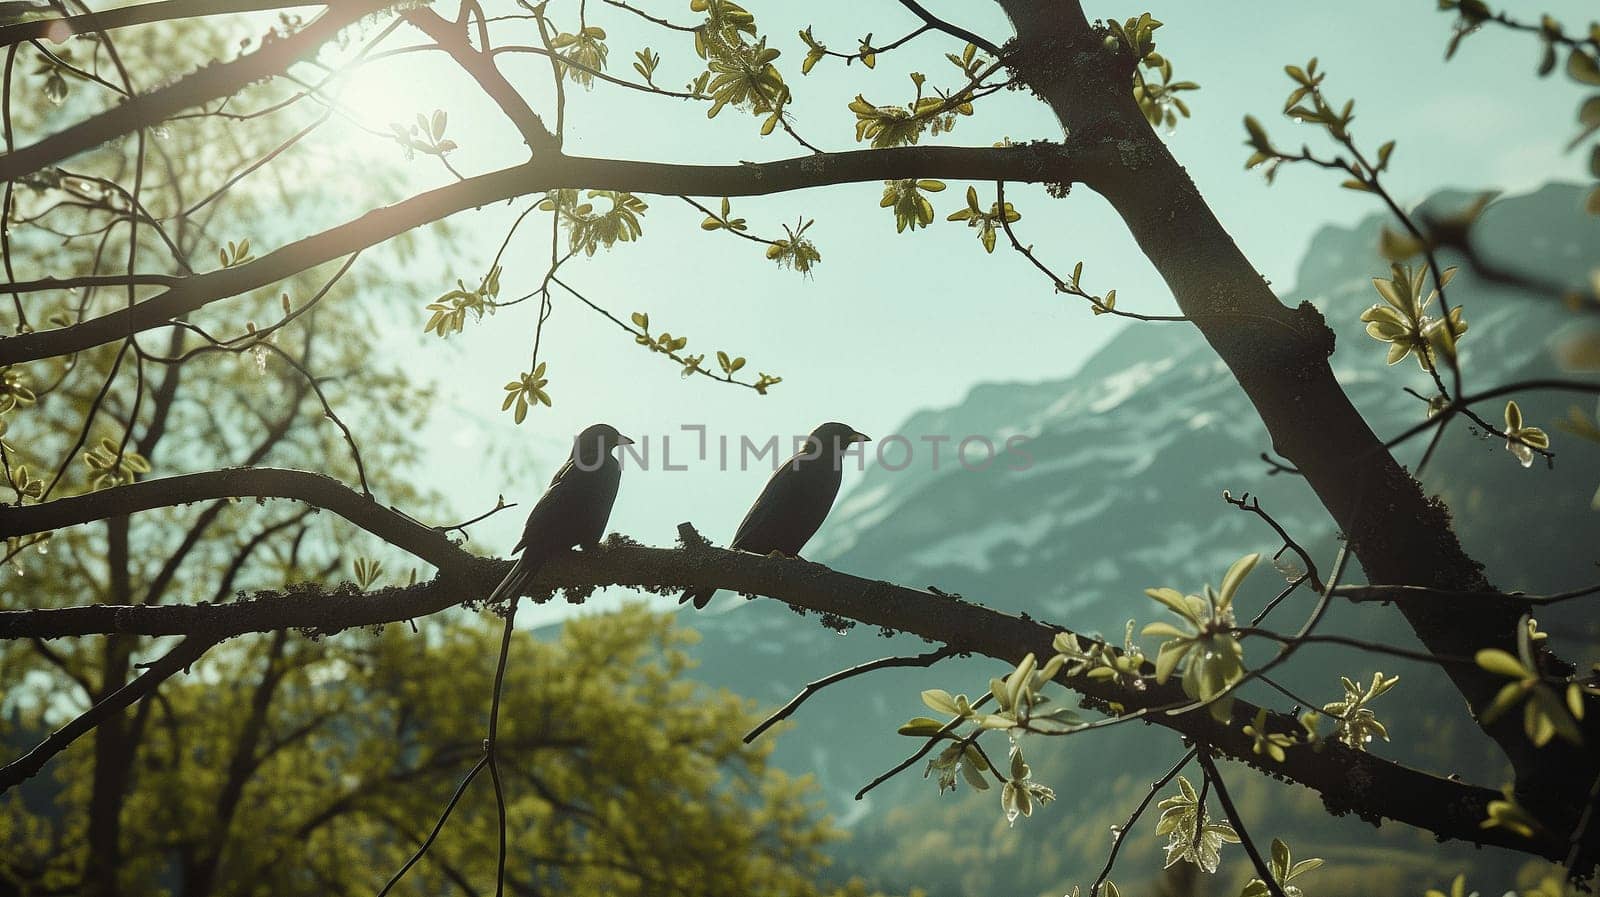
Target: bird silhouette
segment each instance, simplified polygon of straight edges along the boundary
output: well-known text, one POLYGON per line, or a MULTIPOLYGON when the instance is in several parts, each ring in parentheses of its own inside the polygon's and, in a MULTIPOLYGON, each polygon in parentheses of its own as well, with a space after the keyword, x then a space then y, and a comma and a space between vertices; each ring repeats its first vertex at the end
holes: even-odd
MULTIPOLYGON (((766 554, 775 552, 795 557, 821 525, 828 513, 841 485, 843 455, 850 445, 871 439, 843 423, 829 422, 817 427, 808 437, 806 446, 775 471, 738 528, 729 549, 766 554)), ((704 608, 717 590, 702 588, 686 590, 680 598, 680 603, 693 602, 696 608, 704 608)))
POLYGON ((489 597, 490 602, 522 594, 547 560, 575 546, 596 547, 603 536, 619 487, 621 469, 619 461, 612 455, 613 448, 634 443, 609 424, 593 424, 575 438, 571 456, 554 476, 549 486, 529 514, 521 539, 512 551, 521 553, 518 560, 489 597))

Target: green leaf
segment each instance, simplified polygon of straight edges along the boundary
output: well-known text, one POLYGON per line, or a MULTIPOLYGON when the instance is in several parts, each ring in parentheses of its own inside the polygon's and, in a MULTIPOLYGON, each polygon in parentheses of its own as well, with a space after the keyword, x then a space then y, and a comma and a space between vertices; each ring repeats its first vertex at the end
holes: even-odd
POLYGON ((1140 636, 1149 637, 1156 637, 1169 639, 1176 638, 1187 638, 1191 635, 1182 631, 1172 624, 1164 621, 1158 621, 1147 624, 1142 630, 1140 636))
POLYGON ((1192 619, 1191 612, 1182 594, 1172 588, 1149 588, 1144 591, 1147 596, 1163 604, 1173 611, 1186 619, 1192 619))
POLYGON ((1575 80, 1585 84, 1594 85, 1600 85, 1600 62, 1596 61, 1595 57, 1578 48, 1574 48, 1568 58, 1566 70, 1568 75, 1575 80))
POLYGON ((992 786, 983 774, 983 770, 969 762, 963 762, 960 766, 963 776, 971 787, 978 791, 986 791, 992 786))
POLYGON ((1158 653, 1155 665, 1157 682, 1163 684, 1169 679, 1179 663, 1193 646, 1193 642, 1175 640, 1164 643, 1158 653))
POLYGON ((927 717, 916 717, 901 725, 897 731, 902 735, 924 737, 930 737, 939 733, 945 727, 943 722, 927 717))
POLYGON ((1224 576, 1219 589, 1218 606, 1224 609, 1230 606, 1238 587, 1253 569, 1261 556, 1257 553, 1251 553, 1234 562, 1224 576))
POLYGON ((1273 838, 1271 845, 1271 864, 1280 881, 1287 877, 1287 872, 1291 864, 1290 850, 1287 844, 1279 838, 1273 838))
POLYGON ((1291 879, 1305 873, 1313 871, 1318 868, 1322 867, 1326 862, 1320 858, 1311 858, 1295 863, 1291 869, 1285 879, 1291 879))
POLYGON ((1264 153, 1270 152, 1270 141, 1265 130, 1255 117, 1247 115, 1244 120, 1244 125, 1249 135, 1251 144, 1264 153))
POLYGON ((932 689, 921 692, 921 698, 924 704, 935 711, 951 715, 963 715, 957 704, 955 699, 949 692, 942 689, 932 689))
POLYGON ((1492 724, 1524 697, 1525 692, 1520 682, 1509 682, 1501 688, 1494 699, 1479 716, 1480 723, 1484 725, 1492 724))

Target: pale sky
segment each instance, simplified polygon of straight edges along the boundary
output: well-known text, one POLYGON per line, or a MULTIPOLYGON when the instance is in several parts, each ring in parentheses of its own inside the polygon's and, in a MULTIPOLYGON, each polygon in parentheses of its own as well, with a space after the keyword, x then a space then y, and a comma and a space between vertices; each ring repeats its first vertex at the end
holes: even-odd
MULTIPOLYGON (((527 302, 442 343, 403 337, 391 345, 417 374, 442 381, 424 457, 464 517, 493 506, 497 492, 525 504, 474 529, 474 548, 505 552, 573 433, 598 419, 655 442, 691 423, 737 437, 800 433, 834 418, 880 438, 917 409, 954 404, 979 382, 1043 380, 1067 375, 1124 323, 1091 315, 1082 301, 1058 295, 1004 240, 987 256, 972 231, 942 218, 963 204, 964 182, 933 198, 939 217, 929 230, 897 235, 876 182, 733 203, 755 233, 781 237, 781 223, 807 216, 824 259, 809 281, 764 259, 760 246, 697 227, 702 216, 673 197, 649 197, 642 241, 567 264, 562 276, 619 317, 648 311, 654 328, 689 337, 689 352, 725 350, 785 379, 767 397, 679 373, 597 315, 559 293, 542 344, 555 407, 534 411, 520 428, 499 410, 502 385, 526 369, 536 308, 527 302)), ((1155 37, 1178 77, 1201 84, 1170 144, 1226 227, 1280 294, 1291 291, 1299 257, 1316 229, 1328 223, 1349 224, 1380 209, 1373 197, 1340 189, 1331 172, 1287 167, 1270 188, 1258 172, 1244 172, 1243 115, 1256 114, 1282 146, 1317 137, 1278 113, 1290 85, 1281 68, 1319 56, 1330 96, 1357 99, 1354 133, 1366 147, 1397 139, 1390 185, 1407 202, 1444 187, 1524 190, 1553 179, 1582 180, 1582 154, 1563 154, 1582 92, 1562 75, 1536 79, 1537 39, 1494 29, 1469 38, 1453 63, 1441 61, 1453 20, 1428 0, 1364 0, 1327 6, 1167 0, 1144 6, 1090 3, 1090 15, 1126 17, 1148 10, 1167 24, 1155 37)), ((910 70, 950 88, 960 75, 942 56, 962 47, 935 33, 880 58, 874 71, 828 59, 802 78, 797 30, 809 23, 819 39, 847 52, 868 31, 882 44, 918 24, 895 0, 795 3, 748 1, 796 97, 797 129, 824 149, 856 149, 848 103, 859 91, 879 105, 911 99, 910 70)), ((707 122, 704 106, 634 93, 600 83, 590 92, 568 85, 568 153, 718 164, 804 154, 782 131, 761 139, 755 118, 733 109, 707 122)), ((1059 271, 1082 259, 1091 290, 1117 289, 1119 308, 1156 313, 1173 312, 1170 295, 1107 204, 1082 187, 1063 201, 1019 184, 1007 193, 1022 214, 1018 235, 1059 271)), ((408 54, 370 67, 347 96, 373 127, 447 107, 456 167, 470 174, 517 162, 518 137, 470 82, 426 54, 408 54)), ((726 541, 769 470, 722 471, 692 458, 689 471, 627 470, 611 527, 647 543, 671 544, 678 521, 691 520, 712 540, 726 541)), ((413 286, 381 300, 398 333, 421 334, 426 303, 462 279, 474 284, 524 201, 459 216, 455 250, 408 260, 413 286)), ((678 88, 699 69, 687 36, 655 29, 619 10, 591 2, 588 21, 608 30, 611 73, 632 78, 633 50, 648 44, 663 56, 657 82, 678 88)), ((1060 136, 1048 110, 1024 93, 1002 91, 933 143, 969 145, 1060 136)), ((549 217, 535 212, 507 253, 502 299, 536 286, 548 257, 549 217)), ((339 132, 361 156, 400 164, 417 184, 443 184, 449 177, 427 158, 404 164, 396 146, 347 127, 339 132)), ((995 4, 946 0, 927 5, 1001 43, 1009 33, 995 4)), ((540 57, 503 57, 505 70, 543 112, 549 109, 549 64, 540 57)), ((688 2, 640 1, 652 13, 692 23, 688 2)), ((537 43, 525 23, 503 26, 497 43, 537 43)), ((556 2, 550 13, 565 30, 576 30, 575 4, 556 2)), ((1588 3, 1550 3, 1558 17, 1577 22, 1588 3)), ((418 41, 403 29, 394 45, 418 41)), ((986 207, 993 185, 978 184, 986 207)))

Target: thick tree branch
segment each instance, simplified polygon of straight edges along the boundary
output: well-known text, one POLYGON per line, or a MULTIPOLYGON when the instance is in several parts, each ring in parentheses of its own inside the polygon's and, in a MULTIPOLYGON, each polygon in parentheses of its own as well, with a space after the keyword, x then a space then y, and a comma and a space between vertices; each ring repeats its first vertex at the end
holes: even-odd
MULTIPOLYGON (((1016 664, 1027 652, 1050 656, 1057 628, 949 597, 840 573, 805 561, 723 550, 709 546, 689 526, 680 527, 683 549, 650 548, 615 539, 598 552, 575 552, 549 562, 531 588, 536 597, 560 588, 582 591, 611 584, 664 593, 699 585, 782 599, 794 607, 914 634, 952 648, 1016 664)), ((326 633, 423 617, 489 593, 509 567, 509 562, 477 558, 451 545, 452 559, 438 555, 442 574, 425 583, 370 593, 303 588, 285 593, 263 592, 251 599, 221 605, 91 606, 0 613, 0 638, 49 638, 103 633, 182 634, 207 641, 292 627, 326 633)), ((1210 744, 1237 759, 1317 790, 1332 813, 1356 812, 1369 819, 1390 818, 1426 829, 1442 837, 1465 839, 1559 859, 1566 848, 1559 836, 1535 842, 1477 826, 1500 793, 1413 770, 1337 744, 1291 748, 1285 763, 1265 765, 1241 730, 1258 708, 1238 700, 1231 724, 1219 724, 1204 710, 1177 715, 1153 714, 1150 721, 1210 744)), ((1108 682, 1079 677, 1062 682, 1098 704, 1117 700, 1131 711, 1180 703, 1185 699, 1175 683, 1134 692, 1108 682)), ((371 531, 403 534, 421 544, 432 530, 351 494, 339 504, 371 531)), ((1273 725, 1292 727, 1294 720, 1272 714, 1273 725)))
POLYGON ((732 196, 767 195, 827 185, 923 177, 955 179, 1064 182, 1076 179, 1077 160, 1067 144, 1040 144, 1023 146, 978 148, 919 146, 807 156, 771 162, 730 165, 687 165, 561 156, 552 156, 471 178, 424 193, 285 246, 245 264, 190 277, 146 301, 71 326, 0 339, 0 366, 75 352, 155 327, 221 299, 278 282, 309 268, 383 242, 406 231, 465 210, 524 195, 563 188, 609 189, 663 195, 732 196))
POLYGON ((207 66, 162 89, 128 98, 125 102, 79 123, 54 132, 41 140, 0 157, 0 181, 16 180, 123 135, 156 124, 184 110, 239 91, 251 83, 283 73, 294 62, 318 49, 346 26, 388 5, 384 0, 342 0, 329 6, 323 15, 292 36, 264 44, 261 49, 231 62, 207 66))
POLYGON ((3 292, 15 294, 61 290, 73 290, 85 288, 103 288, 121 286, 172 286, 184 280, 182 276, 151 273, 130 274, 90 275, 74 277, 48 277, 27 281, 17 281, 5 284, 3 292))
POLYGON ((66 16, 46 17, 0 27, 0 46, 9 46, 26 41, 42 39, 58 40, 70 35, 100 32, 146 24, 245 12, 303 7, 308 4, 291 0, 159 0, 109 10, 66 16))
POLYGON ((0 519, 0 539, 52 530, 177 505, 230 498, 292 498, 332 512, 388 542, 440 568, 459 564, 466 555, 440 530, 428 527, 382 506, 329 477, 305 471, 270 468, 236 468, 159 478, 35 505, 11 508, 0 519))

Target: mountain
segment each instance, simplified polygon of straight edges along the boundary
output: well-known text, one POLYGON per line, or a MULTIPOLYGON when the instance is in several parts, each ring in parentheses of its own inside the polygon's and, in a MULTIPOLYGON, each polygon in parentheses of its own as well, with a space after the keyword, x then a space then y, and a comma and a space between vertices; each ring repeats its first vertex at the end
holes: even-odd
MULTIPOLYGON (((1186 324, 1132 323, 1067 378, 1043 383, 980 384, 958 405, 915 413, 897 431, 918 448, 924 435, 952 437, 937 471, 925 454, 903 471, 873 466, 838 504, 807 556, 837 569, 914 586, 932 585, 996 607, 1120 638, 1126 620, 1156 620, 1160 608, 1141 593, 1153 585, 1195 591, 1247 551, 1272 555, 1282 544, 1260 520, 1221 501, 1222 492, 1250 493, 1327 568, 1338 546, 1328 517, 1303 481, 1273 472, 1259 457, 1271 444, 1242 391, 1196 331, 1186 324), (950 448, 967 436, 1021 440, 1031 464, 998 462, 981 471, 951 462, 950 448)), ((1007 828, 995 792, 939 797, 917 766, 858 802, 854 791, 918 744, 893 734, 898 723, 924 712, 917 696, 926 687, 981 693, 996 663, 961 659, 926 670, 884 671, 832 686, 810 700, 778 738, 776 763, 817 777, 829 806, 855 833, 840 862, 888 887, 925 886, 934 894, 1059 894, 1092 881, 1110 845, 1107 835, 1183 749, 1170 733, 1140 725, 1029 746, 1037 777, 1057 787, 1062 800, 1007 828)), ((1573 399, 1548 391, 1518 396, 1528 422, 1551 430, 1560 463, 1525 470, 1498 444, 1456 423, 1427 468, 1423 485, 1450 505, 1465 545, 1501 587, 1550 592, 1592 582, 1600 519, 1589 505, 1599 476, 1600 447, 1554 430, 1573 399)), ((1367 336, 1358 316, 1379 299, 1370 279, 1388 269, 1376 252, 1382 217, 1350 227, 1325 227, 1313 238, 1285 301, 1315 303, 1337 333, 1334 371, 1377 433, 1394 434, 1424 419, 1425 404, 1403 388, 1430 395, 1430 380, 1411 360, 1386 368, 1384 345, 1367 336)), ((685 620, 703 633, 697 675, 775 708, 810 680, 878 656, 926 651, 917 639, 858 630, 842 637, 776 602, 723 596, 710 612, 685 620)), ((1338 674, 1366 680, 1375 669, 1404 674, 1387 716, 1394 742, 1374 748, 1387 757, 1497 785, 1505 771, 1440 675, 1427 667, 1341 651, 1305 651, 1282 682, 1318 702, 1339 698, 1338 674)), ((1436 847, 1420 833, 1389 825, 1376 837, 1363 825, 1327 818, 1311 794, 1231 767, 1241 801, 1330 859, 1316 893, 1356 893, 1378 881, 1399 885, 1450 880, 1427 863, 1470 862, 1508 872, 1517 859, 1436 847), (1377 858, 1391 878, 1361 872, 1377 858)), ((1508 292, 1462 272, 1447 291, 1471 325, 1460 346, 1468 393, 1517 379, 1560 375, 1549 350, 1554 335, 1579 324, 1553 300, 1508 292)), ((1583 283, 1600 257, 1600 222, 1583 214, 1579 187, 1554 185, 1491 206, 1476 233, 1497 262, 1563 282, 1583 283)), ((1417 644, 1395 610, 1374 605, 1334 606, 1326 627, 1412 648, 1417 644)), ((1574 607, 1540 622, 1574 655, 1597 640, 1592 618, 1574 607)), ((1121 861, 1135 881, 1159 866, 1152 817, 1141 824, 1121 861)), ((1265 563, 1249 579, 1240 606, 1254 611, 1283 585, 1283 578, 1265 563)), ((1280 629, 1297 627, 1311 598, 1301 593, 1273 613, 1280 629)), ((1439 210, 1461 207, 1470 197, 1445 193, 1428 201, 1439 210)), ((1284 711, 1293 703, 1272 692, 1248 694, 1284 711)), ((1403 463, 1416 464, 1426 440, 1399 449, 1403 463)), ((1477 411, 1496 421, 1504 405, 1488 401, 1477 411)))

